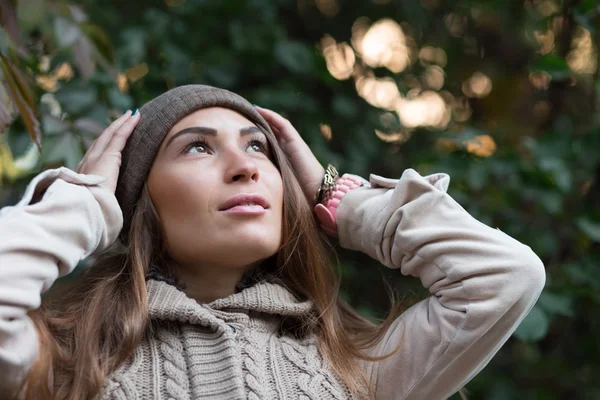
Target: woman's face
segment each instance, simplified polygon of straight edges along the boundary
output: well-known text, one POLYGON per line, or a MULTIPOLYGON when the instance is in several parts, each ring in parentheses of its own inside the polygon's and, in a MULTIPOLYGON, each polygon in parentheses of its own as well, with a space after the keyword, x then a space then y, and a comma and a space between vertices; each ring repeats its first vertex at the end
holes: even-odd
POLYGON ((158 212, 170 256, 182 266, 209 265, 230 268, 242 268, 250 266, 278 252, 282 237, 283 189, 282 177, 270 157, 270 148, 266 137, 255 125, 242 115, 230 109, 215 107, 199 110, 183 118, 170 130, 161 144, 148 178, 149 194, 158 212), (240 203, 266 203, 227 208, 232 198, 241 194, 249 194, 257 197, 242 199, 240 203))

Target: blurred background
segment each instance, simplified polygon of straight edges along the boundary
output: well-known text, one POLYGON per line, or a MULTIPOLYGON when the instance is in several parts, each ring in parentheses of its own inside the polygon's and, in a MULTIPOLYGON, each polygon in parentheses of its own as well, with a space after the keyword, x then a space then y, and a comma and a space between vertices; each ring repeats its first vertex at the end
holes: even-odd
MULTIPOLYGON (((600 151, 599 80, 600 6, 596 0, 350 0, 147 0, 143 2, 116 0, 1 0, 0 59, 0 206, 16 203, 29 180, 41 170, 63 165, 74 169, 88 146, 112 119, 178 84, 201 83, 230 89, 261 106, 274 109, 292 121, 324 165, 331 161, 342 171, 368 176, 371 172, 396 179, 409 166, 423 174, 444 171, 452 175, 450 194, 477 218, 531 246, 546 264, 547 285, 537 305, 491 363, 466 386, 471 399, 600 399, 600 151)), ((384 279, 404 297, 407 306, 429 295, 417 280, 383 268, 365 255, 341 251, 344 296, 368 318, 381 318, 389 306, 384 279)))

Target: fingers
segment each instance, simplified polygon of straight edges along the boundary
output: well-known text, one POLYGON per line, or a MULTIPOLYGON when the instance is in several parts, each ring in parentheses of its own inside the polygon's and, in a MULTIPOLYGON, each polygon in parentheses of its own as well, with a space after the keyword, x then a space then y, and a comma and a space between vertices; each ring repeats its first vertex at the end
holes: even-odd
POLYGON ((293 126, 290 121, 286 119, 279 114, 271 110, 260 107, 256 107, 256 109, 263 117, 269 124, 274 132, 280 136, 280 138, 286 141, 301 139, 299 134, 293 126))
POLYGON ((132 110, 127 110, 124 114, 111 123, 102 133, 92 144, 88 150, 89 153, 101 153, 111 139, 114 133, 129 119, 132 114, 132 110))
POLYGON ((137 124, 139 122, 141 114, 138 112, 129 118, 123 123, 119 126, 113 135, 103 152, 121 152, 125 146, 127 140, 137 124))

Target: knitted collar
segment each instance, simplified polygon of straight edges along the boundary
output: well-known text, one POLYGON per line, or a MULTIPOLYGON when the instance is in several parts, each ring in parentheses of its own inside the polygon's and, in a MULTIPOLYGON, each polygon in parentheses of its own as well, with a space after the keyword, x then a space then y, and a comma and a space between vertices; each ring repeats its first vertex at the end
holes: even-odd
POLYGON ((238 323, 247 318, 250 311, 284 317, 291 317, 302 319, 310 317, 313 311, 313 301, 300 301, 286 288, 277 284, 266 282, 257 283, 225 298, 219 299, 207 304, 200 304, 172 285, 166 282, 150 279, 147 284, 149 315, 151 319, 175 321, 206 326, 221 331, 227 323, 238 323))

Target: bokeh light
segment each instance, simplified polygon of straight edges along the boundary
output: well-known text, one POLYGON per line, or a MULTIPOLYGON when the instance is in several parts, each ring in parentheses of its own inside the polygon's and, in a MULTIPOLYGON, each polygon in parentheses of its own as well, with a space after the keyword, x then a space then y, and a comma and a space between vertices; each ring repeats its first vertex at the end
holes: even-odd
POLYGON ((356 88, 359 95, 365 99, 370 104, 376 107, 391 110, 396 109, 398 102, 402 99, 396 83, 393 79, 388 77, 382 78, 376 78, 372 76, 361 76, 356 79, 356 88))
POLYGON ((569 67, 575 72, 581 74, 594 74, 598 66, 597 53, 597 49, 594 47, 590 31, 578 25, 575 32, 572 44, 572 49, 566 57, 569 67))
POLYGON ((350 78, 353 72, 356 59, 355 56, 354 51, 351 46, 344 42, 339 44, 329 35, 325 35, 321 40, 321 49, 326 61, 329 73, 338 80, 344 80, 350 78))
POLYGON ((444 70, 440 67, 436 65, 431 65, 426 68, 422 75, 421 80, 428 88, 435 90, 440 90, 444 86, 445 80, 445 75, 444 70))
POLYGON ((419 59, 422 65, 435 64, 439 65, 442 68, 446 66, 447 62, 447 57, 446 53, 442 48, 430 46, 426 46, 421 48, 419 52, 419 59))
POLYGON ((324 138, 328 141, 330 141, 332 138, 332 130, 330 125, 328 124, 320 124, 320 130, 324 138))
POLYGON ((535 38, 539 46, 540 46, 538 52, 541 54, 548 54, 554 49, 555 45, 555 36, 552 30, 547 30, 546 32, 538 31, 533 32, 535 38))
POLYGON ((547 89, 552 79, 551 75, 545 71, 537 71, 529 73, 529 79, 531 83, 536 89, 543 90, 547 89))
POLYGON ((469 97, 482 98, 488 96, 492 89, 492 82, 490 78, 485 74, 481 72, 475 72, 470 78, 463 82, 462 90, 465 95, 469 97))
POLYGON ((474 139, 467 141, 467 151, 480 157, 488 157, 494 154, 497 147, 495 142, 491 136, 487 135, 477 135, 474 139))
POLYGON ((429 90, 421 93, 412 98, 400 99, 396 110, 401 121, 404 126, 410 128, 422 127, 445 128, 450 120, 450 111, 440 93, 429 90))
POLYGON ((372 68, 381 67, 385 67, 395 73, 401 72, 410 64, 410 56, 405 35, 401 27, 396 21, 389 19, 383 19, 374 23, 368 30, 361 39, 357 39, 356 42, 365 63, 372 68))

